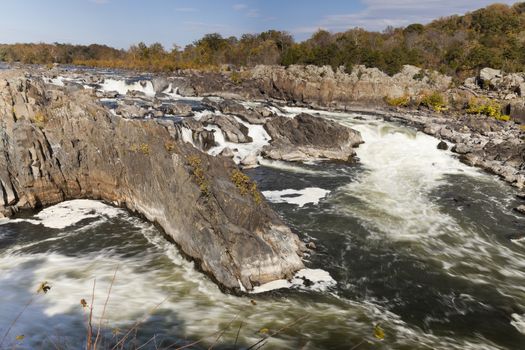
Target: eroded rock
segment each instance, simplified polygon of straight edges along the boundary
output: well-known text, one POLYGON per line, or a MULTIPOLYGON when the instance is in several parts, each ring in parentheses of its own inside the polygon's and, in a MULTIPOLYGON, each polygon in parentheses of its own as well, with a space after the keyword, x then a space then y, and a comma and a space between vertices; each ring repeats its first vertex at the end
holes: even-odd
POLYGON ((1 185, 0 214, 9 215, 19 209, 31 209, 55 204, 64 200, 81 198, 98 199, 124 206, 145 216, 148 220, 158 223, 177 244, 185 254, 196 261, 198 266, 222 286, 231 290, 238 290, 241 286, 249 290, 255 285, 289 277, 304 266, 300 258, 305 245, 284 224, 275 212, 254 193, 244 194, 230 178, 236 167, 229 158, 208 156, 182 141, 181 126, 170 120, 143 120, 127 119, 111 114, 89 94, 83 91, 48 90, 39 79, 28 80, 21 72, 1 72, 0 77, 0 180, 1 185), (15 107, 25 112, 14 115, 15 107))
POLYGON ((293 118, 281 117, 275 117, 269 120, 264 126, 266 130, 272 139, 269 145, 264 147, 262 153, 264 157, 276 160, 293 161, 302 161, 326 159, 330 160, 351 161, 355 155, 354 147, 364 142, 363 141, 359 132, 341 125, 335 122, 305 114, 301 114, 293 118))

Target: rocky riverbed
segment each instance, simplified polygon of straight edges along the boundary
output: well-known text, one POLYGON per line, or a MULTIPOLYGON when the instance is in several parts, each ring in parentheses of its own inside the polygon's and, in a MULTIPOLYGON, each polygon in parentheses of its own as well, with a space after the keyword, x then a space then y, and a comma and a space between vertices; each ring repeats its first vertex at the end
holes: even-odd
MULTIPOLYGON (((520 124, 473 116, 393 109, 383 106, 379 81, 370 85, 371 99, 318 106, 300 98, 302 93, 271 97, 260 78, 233 82, 229 75, 185 72, 173 77, 64 67, 51 70, 25 67, 0 73, 2 140, 0 155, 2 213, 15 219, 0 221, 0 268, 5 288, 0 295, 14 302, 0 305, 0 312, 15 317, 25 301, 19 295, 20 283, 29 290, 36 278, 49 279, 63 306, 46 299, 27 312, 35 322, 21 322, 19 334, 41 334, 42 324, 55 323, 67 334, 76 334, 83 315, 74 307, 85 294, 92 275, 109 282, 118 261, 122 267, 114 297, 127 307, 114 306, 115 327, 133 323, 145 306, 171 295, 139 339, 146 341, 160 330, 171 343, 184 339, 198 339, 230 322, 234 314, 241 314, 245 325, 240 338, 243 344, 253 344, 260 327, 281 328, 308 313, 311 317, 269 344, 269 348, 348 349, 362 342, 370 346, 387 345, 396 349, 426 347, 441 349, 510 349, 523 342, 525 303, 520 287, 522 283, 524 215, 520 214, 524 199, 515 188, 523 185, 523 142, 520 124), (80 198, 97 199, 129 209, 158 224, 177 249, 153 227, 119 209, 80 198), (513 184, 514 188, 457 160, 487 169, 513 184), (381 343, 372 336, 374 324, 384 327, 388 341, 381 343), (211 281, 225 290, 263 293, 240 297, 222 294, 211 281), (135 295, 129 294, 127 286, 144 291, 135 295), (180 253, 195 261, 200 274, 180 253), (35 214, 23 210, 47 208, 35 214)), ((41 347, 48 340, 31 337, 32 345, 41 347)), ((235 331, 224 335, 225 342, 236 342, 235 331)), ((352 79, 370 79, 368 74, 356 75, 352 79)))
POLYGON ((199 267, 228 290, 251 290, 255 286, 279 279, 288 279, 304 267, 300 258, 307 249, 268 206, 252 181, 238 169, 231 158, 245 166, 256 166, 258 155, 265 153, 272 159, 303 160, 329 159, 351 161, 355 153, 352 148, 362 142, 359 133, 324 120, 307 116, 299 116, 290 120, 274 114, 268 109, 253 109, 233 101, 202 101, 202 105, 218 112, 184 120, 184 116, 193 114, 191 104, 173 101, 176 94, 172 85, 152 80, 141 80, 129 83, 102 78, 88 85, 82 80, 48 80, 28 71, 8 71, 0 77, 2 141, 0 152, 2 215, 11 216, 20 210, 44 207, 66 200, 80 198, 99 199, 125 207, 159 224, 184 253, 198 262, 199 267), (223 134, 226 142, 239 146, 219 149, 222 156, 215 157, 204 153, 217 145, 214 135, 223 134), (292 159, 289 153, 293 147, 295 154, 292 159))

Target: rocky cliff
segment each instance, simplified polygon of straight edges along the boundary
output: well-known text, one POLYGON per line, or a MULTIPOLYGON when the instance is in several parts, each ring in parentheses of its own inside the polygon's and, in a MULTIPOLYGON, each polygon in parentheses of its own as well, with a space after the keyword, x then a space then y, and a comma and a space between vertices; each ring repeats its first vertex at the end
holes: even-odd
POLYGON ((397 98, 405 95, 410 96, 416 96, 429 91, 444 91, 450 88, 453 79, 435 72, 429 72, 413 66, 405 66, 401 72, 391 77, 376 68, 367 68, 363 66, 357 66, 348 74, 341 68, 335 71, 329 66, 320 67, 316 66, 292 66, 288 67, 276 66, 257 66, 251 72, 251 76, 255 81, 261 92, 272 98, 323 107, 344 108, 357 104, 382 102, 385 97, 397 98))
POLYGON ((3 71, 0 75, 0 214, 8 217, 21 209, 31 209, 54 204, 64 200, 80 198, 98 199, 126 207, 159 224, 187 256, 195 260, 200 268, 227 289, 250 289, 255 285, 290 276, 304 266, 300 258, 305 247, 297 236, 290 231, 264 201, 252 182, 240 172, 232 161, 225 157, 212 157, 181 141, 180 125, 171 120, 126 119, 111 113, 98 102, 90 90, 52 88, 37 77, 32 78, 19 71, 3 71))

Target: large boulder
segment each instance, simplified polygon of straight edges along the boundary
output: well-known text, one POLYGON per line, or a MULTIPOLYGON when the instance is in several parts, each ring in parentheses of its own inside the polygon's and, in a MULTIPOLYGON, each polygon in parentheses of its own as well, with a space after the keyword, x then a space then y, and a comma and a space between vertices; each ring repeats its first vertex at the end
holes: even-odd
POLYGON ((293 118, 281 117, 274 117, 267 122, 264 127, 272 139, 270 145, 264 146, 262 154, 264 157, 276 160, 293 161, 326 160, 351 161, 355 155, 354 147, 364 142, 363 141, 359 132, 341 125, 335 122, 305 114, 301 114, 293 118))
POLYGON ((162 93, 163 92, 169 87, 170 83, 167 78, 166 78, 162 76, 155 76, 157 77, 153 78, 151 82, 154 90, 156 94, 162 93))
POLYGON ((525 124, 525 98, 521 99, 517 99, 513 101, 510 102, 508 106, 508 111, 510 116, 512 120, 521 124, 525 124))
POLYGON ((218 101, 206 98, 202 102, 205 106, 219 111, 225 114, 228 114, 236 116, 245 121, 251 124, 258 125, 263 125, 266 121, 266 117, 262 113, 257 110, 245 107, 244 105, 232 99, 222 99, 218 101))
POLYGON ((482 68, 479 73, 478 78, 483 87, 496 86, 500 82, 503 77, 501 70, 498 70, 490 68, 482 68))
POLYGON ((81 198, 98 199, 124 206, 158 224, 199 267, 221 286, 230 290, 251 289, 256 285, 284 278, 290 278, 295 271, 303 268, 301 257, 304 246, 263 199, 262 195, 253 187, 243 188, 247 184, 233 181, 234 176, 239 171, 231 159, 224 157, 211 157, 184 142, 177 122, 165 120, 141 120, 127 119, 111 114, 86 91, 73 92, 47 89, 40 79, 27 80, 22 72, 8 72, 0 72, 0 214, 10 216, 15 210, 36 208, 55 204, 61 201, 81 198))

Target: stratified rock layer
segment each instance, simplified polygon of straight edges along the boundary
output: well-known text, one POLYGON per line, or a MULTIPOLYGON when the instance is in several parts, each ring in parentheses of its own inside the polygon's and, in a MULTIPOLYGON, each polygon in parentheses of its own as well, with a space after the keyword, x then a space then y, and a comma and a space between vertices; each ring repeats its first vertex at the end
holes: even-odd
POLYGON ((268 121, 264 126, 268 133, 272 139, 271 143, 263 149, 263 156, 271 159, 289 161, 296 161, 321 160, 323 159, 345 161, 351 161, 356 153, 353 148, 364 142, 363 141, 359 132, 331 121, 319 118, 303 113, 293 118, 281 117, 276 116, 268 121))
POLYGON ((20 209, 30 209, 55 204, 61 201, 80 198, 99 199, 124 206, 145 216, 148 220, 158 223, 178 245, 184 253, 196 261, 202 270, 228 289, 251 289, 254 285, 289 277, 303 266, 300 256, 304 248, 297 236, 290 231, 266 203, 261 202, 257 192, 242 194, 238 184, 232 182, 232 173, 237 169, 230 159, 223 157, 211 157, 182 142, 179 125, 171 121, 139 120, 127 119, 111 114, 96 101, 89 91, 83 90, 69 92, 58 89, 51 90, 37 78, 31 79, 18 72, 0 72, 0 214, 8 216, 20 209))

